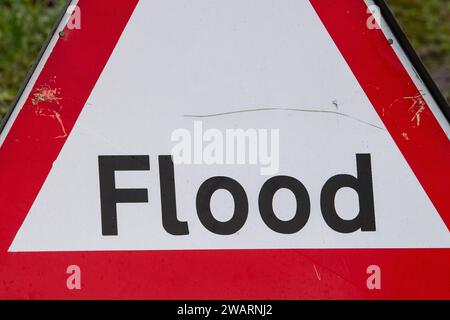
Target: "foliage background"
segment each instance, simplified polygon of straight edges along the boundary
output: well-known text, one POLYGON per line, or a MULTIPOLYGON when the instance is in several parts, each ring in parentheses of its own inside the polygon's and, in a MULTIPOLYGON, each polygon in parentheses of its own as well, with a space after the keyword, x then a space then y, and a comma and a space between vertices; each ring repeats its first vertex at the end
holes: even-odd
MULTIPOLYGON (((31 67, 66 0, 0 0, 0 120, 9 107, 28 71, 31 67)), ((387 0, 413 44, 447 98, 450 101, 450 0, 387 0)))

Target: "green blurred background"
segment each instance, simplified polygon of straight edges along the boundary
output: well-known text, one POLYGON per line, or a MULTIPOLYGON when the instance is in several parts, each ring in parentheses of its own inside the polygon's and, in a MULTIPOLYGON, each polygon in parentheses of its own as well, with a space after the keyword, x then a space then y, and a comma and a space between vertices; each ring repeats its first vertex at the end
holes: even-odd
MULTIPOLYGON (((31 67, 66 0, 0 0, 0 120, 9 107, 28 71, 31 67)), ((446 97, 450 101, 450 0, 387 0, 419 54, 430 71, 446 97)))

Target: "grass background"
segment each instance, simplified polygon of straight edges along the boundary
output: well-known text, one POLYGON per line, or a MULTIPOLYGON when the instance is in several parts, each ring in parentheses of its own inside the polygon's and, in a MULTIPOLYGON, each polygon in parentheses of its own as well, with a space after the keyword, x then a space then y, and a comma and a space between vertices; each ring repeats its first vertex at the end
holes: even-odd
MULTIPOLYGON (((0 0, 0 119, 4 116, 18 91, 21 84, 37 56, 54 23, 66 0, 0 0)), ((446 97, 450 101, 450 0, 387 0, 411 41, 446 97)))

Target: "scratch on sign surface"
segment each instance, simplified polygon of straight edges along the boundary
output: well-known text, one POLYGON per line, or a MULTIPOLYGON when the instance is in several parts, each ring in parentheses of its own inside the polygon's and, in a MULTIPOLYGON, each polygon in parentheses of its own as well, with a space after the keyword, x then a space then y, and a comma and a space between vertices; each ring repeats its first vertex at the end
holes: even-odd
POLYGON ((62 107, 59 102, 63 99, 60 96, 60 89, 56 88, 51 88, 48 84, 37 89, 33 94, 32 103, 35 108, 34 111, 36 115, 50 118, 56 120, 61 130, 61 134, 53 138, 56 139, 61 139, 67 137, 67 132, 62 119, 60 111, 61 111, 62 107), (48 106, 41 106, 41 104, 47 102, 54 103, 54 105, 48 106))
POLYGON ((403 134, 402 132, 402 136, 405 140, 409 141, 409 137, 407 133, 405 131, 403 134))
POLYGON ((186 118, 204 118, 217 117, 231 115, 246 113, 258 112, 273 111, 287 111, 309 113, 319 113, 336 115, 347 118, 351 119, 358 122, 375 128, 381 130, 386 130, 382 127, 363 120, 341 112, 336 111, 324 110, 311 109, 291 108, 267 107, 263 108, 243 109, 239 110, 212 114, 201 114, 197 115, 189 114, 183 116, 186 118))
MULTIPOLYGON (((401 100, 406 101, 412 101, 412 103, 409 108, 408 110, 409 112, 413 112, 413 117, 411 118, 411 122, 415 122, 417 126, 420 126, 421 122, 421 117, 422 113, 426 110, 426 103, 424 99, 425 93, 421 93, 415 96, 410 96, 402 97, 398 98, 388 106, 388 109, 392 107, 393 105, 401 100)), ((385 110, 383 107, 383 117, 385 114, 385 110)))
POLYGON ((424 99, 422 94, 418 94, 420 95, 409 97, 404 97, 405 100, 412 100, 413 102, 409 110, 414 112, 414 115, 411 121, 416 121, 417 126, 420 126, 421 122, 421 115, 426 108, 426 103, 424 99))
POLYGON ((35 106, 42 102, 55 102, 59 105, 59 101, 63 98, 58 97, 60 90, 57 88, 51 88, 48 86, 45 86, 38 88, 34 94, 33 95, 32 104, 35 106))
POLYGON ((314 269, 317 277, 320 282, 321 280, 321 278, 320 273, 319 273, 317 268, 315 264, 313 264, 314 269))

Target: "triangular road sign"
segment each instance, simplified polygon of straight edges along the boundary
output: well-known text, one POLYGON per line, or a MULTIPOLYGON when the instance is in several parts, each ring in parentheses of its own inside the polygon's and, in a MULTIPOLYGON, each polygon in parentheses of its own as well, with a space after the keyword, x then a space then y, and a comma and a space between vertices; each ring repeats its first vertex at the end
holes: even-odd
POLYGON ((72 0, 4 124, 0 137, 0 298, 51 299, 99 298, 202 299, 245 299, 356 298, 361 299, 450 298, 450 180, 449 109, 382 1, 277 1, 261 0, 232 1, 72 0))

